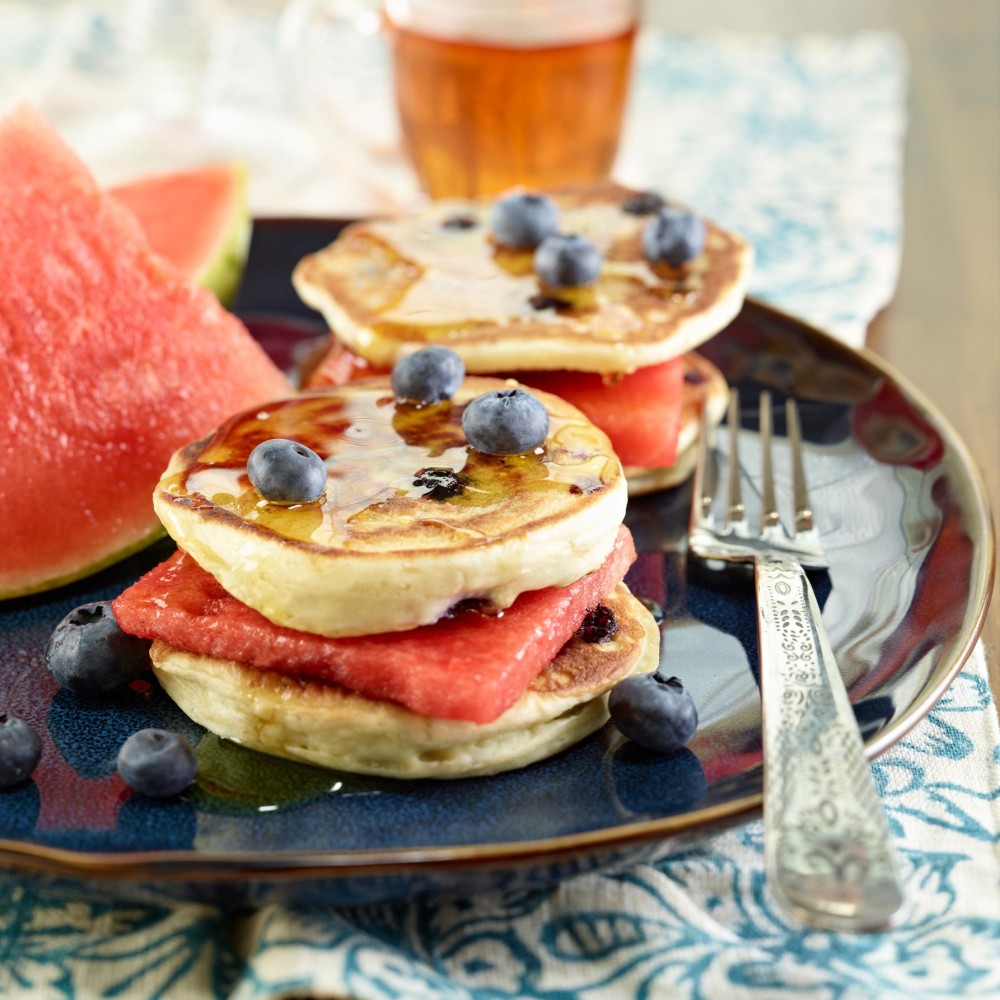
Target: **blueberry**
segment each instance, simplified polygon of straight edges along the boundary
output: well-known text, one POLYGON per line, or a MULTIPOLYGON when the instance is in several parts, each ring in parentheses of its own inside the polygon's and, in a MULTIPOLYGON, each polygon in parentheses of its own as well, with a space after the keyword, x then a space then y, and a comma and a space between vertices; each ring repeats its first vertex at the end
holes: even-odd
POLYGON ((526 193, 513 193, 501 198, 494 207, 492 215, 492 232, 498 243, 508 247, 531 250, 558 229, 558 211, 553 201, 547 195, 526 193))
POLYGON ((537 294, 529 298, 529 304, 537 311, 541 311, 549 309, 557 311, 569 309, 572 307, 569 301, 553 296, 544 294, 537 294))
POLYGON ((664 199, 658 193, 651 191, 643 191, 630 194, 622 204, 622 210, 626 213, 641 216, 651 215, 657 212, 665 206, 664 199))
POLYGON ((553 287, 573 287, 592 284, 600 274, 602 262, 602 254, 594 244, 580 236, 558 234, 547 237, 535 252, 534 265, 538 277, 547 285, 553 287))
POLYGON ((661 753, 669 753, 684 745, 694 734, 698 726, 697 711, 694 703, 677 677, 666 678, 657 671, 650 674, 638 674, 627 677, 614 686, 610 692, 608 706, 612 721, 623 735, 649 750, 661 753))
POLYGON ((577 634, 584 642, 598 644, 609 642, 619 632, 619 626, 613 610, 604 605, 599 604, 588 612, 577 630, 577 634))
POLYGON ((394 366, 391 375, 391 383, 394 394, 398 399, 421 403, 437 403, 451 398, 461 385, 465 372, 463 361, 455 352, 445 347, 433 345, 404 356, 394 366))
POLYGON ((26 779, 36 767, 41 757, 41 743, 36 731, 19 718, 0 712, 0 788, 10 787, 26 779))
POLYGON ((150 641, 122 631, 114 616, 110 601, 87 603, 71 611, 54 630, 46 648, 46 660, 49 671, 60 685, 82 695, 106 693, 126 686, 149 669, 150 641))
POLYGON ((413 486, 425 488, 424 496, 435 501, 443 501, 460 495, 464 492, 467 482, 467 477, 461 475, 450 468, 431 467, 418 470, 413 482, 413 486))
POLYGON ((188 787, 194 779, 197 771, 197 759, 189 741, 182 735, 162 729, 146 728, 131 735, 120 748, 117 758, 117 768, 124 781, 136 791, 151 797, 162 798, 176 795, 188 787))
POLYGON ((465 408, 462 418, 462 427, 468 442, 478 451, 494 455, 519 454, 530 451, 542 444, 548 432, 549 421, 547 409, 536 397, 520 388, 492 391, 476 397, 465 408))
POLYGON ((310 448, 298 442, 281 438, 274 438, 263 442, 255 447, 248 458, 247 473, 251 483, 265 500, 278 504, 293 504, 313 502, 323 496, 327 482, 327 468, 322 459, 310 448))
POLYGON ((441 224, 442 228, 448 230, 457 231, 468 230, 474 228, 479 224, 475 217, 466 215, 457 215, 446 218, 441 224))
POLYGON ((705 222, 699 217, 682 209, 664 208, 645 227, 642 234, 643 251, 650 262, 661 262, 677 267, 699 255, 704 247, 706 238, 705 222))

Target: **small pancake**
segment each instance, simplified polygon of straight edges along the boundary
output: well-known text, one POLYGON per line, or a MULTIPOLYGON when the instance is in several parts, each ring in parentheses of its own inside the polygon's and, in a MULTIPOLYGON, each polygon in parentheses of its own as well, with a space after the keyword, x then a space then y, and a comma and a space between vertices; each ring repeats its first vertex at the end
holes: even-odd
POLYGON ((433 622, 459 601, 473 598, 504 609, 523 591, 568 585, 599 566, 612 549, 627 503, 627 485, 609 441, 578 410, 550 394, 534 392, 550 413, 550 430, 543 448, 521 456, 488 456, 469 447, 460 428, 464 406, 480 393, 517 384, 511 381, 467 377, 452 401, 424 408, 395 402, 385 377, 274 402, 229 419, 214 435, 177 451, 154 493, 154 508, 171 536, 232 595, 278 625, 326 636, 349 636, 403 630, 433 622), (328 463, 327 493, 318 502, 287 507, 266 503, 249 483, 245 463, 254 446, 270 438, 290 438, 308 445, 328 463))
POLYGON ((680 430, 678 440, 676 461, 671 467, 649 468, 627 466, 625 472, 630 497, 678 486, 692 475, 696 461, 701 412, 705 408, 710 426, 718 426, 724 418, 728 403, 729 390, 727 382, 716 366, 696 352, 689 352, 685 357, 685 373, 680 430))
POLYGON ((166 692, 188 716, 217 735, 270 754, 350 772, 402 778, 454 778, 495 773, 523 766, 557 753, 601 727, 607 720, 606 694, 614 684, 628 674, 655 670, 659 660, 659 631, 649 611, 621 583, 602 603, 614 610, 620 631, 606 643, 586 643, 575 636, 512 707, 495 721, 486 725, 421 716, 392 703, 371 700, 332 684, 257 669, 231 661, 186 653, 157 640, 151 653, 155 675, 166 692))
POLYGON ((543 286, 533 271, 533 251, 498 247, 490 236, 490 214, 495 199, 435 202, 416 212, 349 225, 332 245, 303 259, 294 270, 293 283, 303 301, 319 311, 344 343, 370 362, 390 367, 402 355, 429 342, 445 344, 461 355, 469 372, 484 373, 533 369, 624 372, 666 361, 696 347, 722 329, 740 310, 752 261, 752 250, 743 239, 708 222, 705 250, 680 268, 645 261, 640 234, 652 217, 629 214, 621 207, 632 191, 611 183, 553 193, 560 215, 560 231, 585 236, 601 248, 605 259, 599 279, 588 288, 554 289, 543 286), (455 219, 465 220, 462 226, 445 225, 455 219))

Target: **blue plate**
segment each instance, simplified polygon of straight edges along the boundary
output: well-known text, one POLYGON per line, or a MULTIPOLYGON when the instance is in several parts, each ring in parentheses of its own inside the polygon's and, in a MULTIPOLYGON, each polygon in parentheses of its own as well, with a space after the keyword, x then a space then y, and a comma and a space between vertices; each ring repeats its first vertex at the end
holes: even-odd
MULTIPOLYGON (((689 747, 669 757, 654 757, 621 740, 610 726, 556 757, 510 774, 450 782, 373 780, 282 761, 219 740, 185 718, 153 683, 138 682, 122 696, 94 703, 57 689, 44 667, 44 646, 55 624, 78 603, 113 597, 172 550, 166 541, 79 584, 0 605, 0 708, 23 718, 43 734, 44 758, 30 781, 0 794, 0 876, 56 884, 60 890, 144 900, 171 898, 234 903, 293 902, 354 903, 445 889, 510 888, 544 884, 589 869, 658 857, 757 815, 761 804, 761 745, 754 600, 750 586, 722 586, 687 572, 684 540, 690 492, 682 487, 632 502, 627 517, 641 554, 628 578, 633 590, 663 608, 661 659, 666 670, 681 677, 699 705, 701 727, 689 747), (184 731, 196 746, 201 768, 196 786, 178 799, 159 802, 131 793, 114 771, 116 750, 129 734, 150 724, 184 731)), ((925 715, 961 667, 982 627, 993 574, 994 544, 983 488, 963 444, 931 406, 872 355, 850 350, 816 330, 751 300, 734 323, 703 349, 741 391, 749 414, 762 387, 770 389, 777 407, 788 394, 800 400, 812 496, 832 567, 814 583, 871 757, 883 752, 925 715)), ((288 278, 297 259, 329 242, 341 226, 329 221, 271 220, 258 222, 238 311, 280 364, 290 366, 315 347, 324 327, 298 301, 288 278)))

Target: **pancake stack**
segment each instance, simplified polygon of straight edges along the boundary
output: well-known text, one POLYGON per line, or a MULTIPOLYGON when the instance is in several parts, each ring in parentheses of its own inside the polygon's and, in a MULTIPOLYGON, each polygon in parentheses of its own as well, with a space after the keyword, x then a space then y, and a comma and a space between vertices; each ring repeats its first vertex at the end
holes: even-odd
POLYGON ((606 693, 623 676, 658 665, 658 631, 649 613, 621 581, 635 551, 623 520, 627 494, 623 472, 607 438, 575 408, 548 393, 534 392, 550 415, 545 443, 524 455, 488 455, 470 446, 462 431, 462 412, 476 396, 514 383, 467 376, 452 400, 420 406, 395 399, 387 377, 306 393, 234 416, 210 436, 175 453, 154 494, 154 508, 181 551, 115 600, 114 612, 124 630, 153 640, 153 668, 164 689, 190 717, 217 734, 265 752, 347 771, 398 777, 457 777, 507 770, 549 756, 592 732, 607 720, 606 693), (316 451, 328 468, 325 494, 312 503, 276 504, 263 499, 247 477, 247 460, 254 447, 271 438, 293 439, 316 451))
POLYGON ((676 266, 649 261, 643 253, 643 230, 665 203, 657 196, 608 183, 552 193, 561 230, 590 240, 604 256, 599 277, 586 287, 550 289, 535 274, 532 249, 499 244, 490 223, 496 200, 438 201, 408 214, 350 224, 333 244, 301 260, 292 280, 302 300, 323 315, 332 333, 327 354, 306 377, 307 385, 335 383, 388 369, 403 355, 431 342, 447 346, 460 355, 468 372, 512 375, 524 383, 567 396, 608 433, 625 462, 629 491, 634 494, 675 485, 691 475, 699 412, 705 408, 712 423, 721 422, 728 392, 720 372, 693 350, 728 324, 740 310, 753 256, 747 242, 705 219, 705 245, 694 258, 676 266), (666 465, 647 458, 640 443, 627 455, 622 442, 633 437, 636 422, 646 421, 653 435, 669 420, 676 435, 676 451, 666 465), (680 359, 670 391, 679 396, 671 420, 655 405, 641 409, 642 396, 657 395, 661 368, 680 359), (604 401, 588 406, 601 393, 602 383, 617 401, 618 415, 606 420, 604 401), (557 372, 582 374, 583 395, 557 372), (613 421, 624 434, 619 441, 613 421))

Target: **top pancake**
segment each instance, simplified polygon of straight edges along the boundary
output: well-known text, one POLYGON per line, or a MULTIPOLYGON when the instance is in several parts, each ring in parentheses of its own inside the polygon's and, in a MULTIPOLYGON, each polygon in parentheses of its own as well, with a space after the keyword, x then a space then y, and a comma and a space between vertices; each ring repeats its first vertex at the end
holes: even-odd
POLYGON ((212 436, 176 452, 154 495, 154 507, 173 539, 233 595, 277 624, 326 636, 360 635, 407 629, 435 621, 456 602, 475 598, 503 609, 523 591, 567 585, 600 565, 611 550, 625 510, 627 484, 609 442, 578 410, 556 397, 535 391, 550 414, 550 431, 542 449, 520 456, 487 456, 469 447, 460 428, 464 406, 478 394, 517 383, 468 376, 451 402, 421 407, 394 402, 387 377, 309 393, 232 417, 212 436), (246 461, 256 444, 278 436, 306 443, 326 461, 329 470, 326 496, 315 503, 284 507, 263 502, 246 477, 246 461), (443 495, 426 469, 457 472, 463 484, 457 495, 443 495))
POLYGON ((740 310, 753 255, 746 241, 708 222, 705 251, 679 269, 645 261, 640 234, 652 217, 625 213, 622 202, 633 192, 612 183, 555 192, 561 232, 582 235, 596 244, 605 256, 602 271, 594 286, 555 290, 542 285, 533 270, 533 251, 497 247, 490 234, 490 213, 495 199, 438 201, 414 213, 352 224, 328 247, 301 260, 292 280, 303 301, 321 312, 335 334, 354 351, 376 364, 390 366, 404 353, 431 342, 445 344, 461 355, 468 371, 479 373, 533 369, 626 372, 672 359, 704 342, 725 326, 740 310), (443 225, 456 217, 472 223, 461 228, 443 225))

